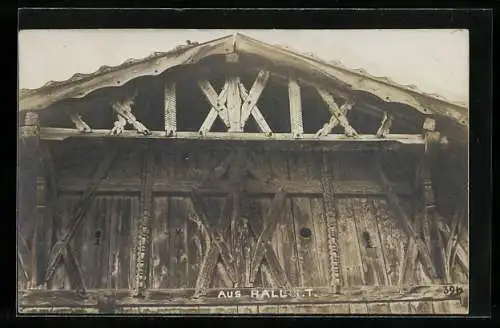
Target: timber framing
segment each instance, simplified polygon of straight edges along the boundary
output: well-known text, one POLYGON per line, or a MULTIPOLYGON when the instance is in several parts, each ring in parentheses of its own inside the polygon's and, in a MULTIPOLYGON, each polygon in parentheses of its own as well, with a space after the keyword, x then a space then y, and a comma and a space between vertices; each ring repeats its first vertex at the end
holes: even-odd
POLYGON ((124 130, 120 135, 116 136, 110 135, 110 130, 100 129, 88 134, 81 134, 77 129, 57 128, 49 128, 45 127, 40 129, 40 139, 45 140, 61 141, 70 138, 119 138, 128 139, 132 138, 139 139, 172 140, 225 141, 238 141, 259 142, 268 141, 264 145, 269 145, 273 142, 279 142, 278 145, 285 146, 284 142, 288 142, 293 146, 315 149, 321 148, 327 150, 363 150, 383 148, 390 149, 395 149, 413 147, 421 150, 425 145, 425 140, 420 134, 393 134, 381 139, 375 135, 369 134, 362 134, 357 136, 357 138, 350 138, 342 134, 331 134, 319 138, 314 134, 304 134, 298 139, 294 137, 291 133, 275 133, 268 135, 260 133, 216 132, 206 132, 204 135, 196 132, 186 132, 178 131, 173 137, 166 137, 164 131, 151 131, 151 135, 138 135, 136 131, 124 130))

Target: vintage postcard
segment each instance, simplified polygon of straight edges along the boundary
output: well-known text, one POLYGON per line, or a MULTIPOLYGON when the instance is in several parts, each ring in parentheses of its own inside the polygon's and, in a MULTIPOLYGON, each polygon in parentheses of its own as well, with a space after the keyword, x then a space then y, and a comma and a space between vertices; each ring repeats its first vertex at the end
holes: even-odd
POLYGON ((17 241, 18 313, 147 314, 308 314, 359 315, 468 314, 469 308, 468 139, 469 44, 468 30, 23 30, 19 32, 19 149, 17 241))

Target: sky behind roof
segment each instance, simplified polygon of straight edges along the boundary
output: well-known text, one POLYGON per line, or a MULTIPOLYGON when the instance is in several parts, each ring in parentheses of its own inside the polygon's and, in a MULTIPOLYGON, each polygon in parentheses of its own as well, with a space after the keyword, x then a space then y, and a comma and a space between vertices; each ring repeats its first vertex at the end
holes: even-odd
POLYGON ((299 52, 312 53, 324 61, 339 61, 348 68, 363 68, 372 75, 389 77, 400 84, 415 84, 422 92, 437 93, 451 101, 468 103, 469 75, 469 48, 468 31, 464 30, 33 30, 24 30, 19 33, 19 88, 37 89, 50 80, 64 81, 76 73, 92 73, 102 65, 115 66, 130 58, 143 58, 154 52, 166 52, 188 40, 199 42, 204 42, 236 32, 240 32, 264 42, 286 46, 299 52))

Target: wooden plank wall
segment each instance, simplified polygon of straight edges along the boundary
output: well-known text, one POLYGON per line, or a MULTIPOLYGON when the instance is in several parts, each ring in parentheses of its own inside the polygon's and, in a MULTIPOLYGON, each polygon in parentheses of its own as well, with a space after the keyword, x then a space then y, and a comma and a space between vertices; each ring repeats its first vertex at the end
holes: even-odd
MULTIPOLYGON (((292 314, 321 315, 332 315, 336 316, 349 315, 375 315, 379 316, 410 315, 425 315, 429 316, 450 315, 464 315, 468 314, 468 308, 461 305, 459 300, 446 300, 444 301, 415 301, 389 302, 314 304, 282 305, 262 305, 204 306, 200 305, 180 306, 143 306, 139 307, 135 306, 123 307, 117 309, 116 313, 131 313, 172 315, 179 314, 241 314, 245 315, 268 314, 279 314, 288 315, 292 314)), ((98 309, 94 307, 41 307, 22 308, 21 313, 65 313, 78 314, 99 313, 98 309)))
MULTIPOLYGON (((127 195, 97 195, 82 225, 77 231, 71 241, 75 255, 81 267, 86 286, 90 289, 101 288, 122 289, 134 288, 134 272, 135 262, 133 250, 135 246, 136 220, 139 213, 139 198, 127 195)), ((61 220, 60 224, 59 235, 63 234, 67 226, 67 221, 79 199, 79 195, 63 195, 60 200, 61 208, 60 214, 61 220)), ((51 283, 51 289, 70 289, 69 280, 63 264, 58 269, 51 283)))
MULTIPOLYGON (((398 225, 382 196, 354 197, 340 194, 335 200, 336 204, 341 272, 344 288, 362 285, 397 285, 402 274, 403 261, 408 245, 408 237, 398 225)), ((123 193, 97 196, 83 224, 72 241, 88 288, 133 288, 133 268, 136 221, 139 211, 139 197, 123 193), (97 228, 102 232, 101 245, 95 245, 95 235, 97 228)), ((152 226, 151 263, 149 280, 151 289, 195 287, 201 261, 208 248, 209 238, 197 219, 192 203, 187 195, 156 192, 153 197, 154 215, 152 226)), ((279 221, 272 238, 272 247, 292 286, 303 287, 321 287, 329 285, 329 256, 323 199, 318 196, 288 196, 283 217, 279 221), (312 232, 308 238, 300 235, 304 227, 312 232)), ((229 149, 207 149, 193 150, 155 149, 155 180, 200 180, 213 174, 212 169, 221 163, 229 149)), ((250 153, 250 159, 255 165, 259 179, 264 181, 305 180, 320 180, 319 164, 314 161, 311 152, 294 152, 257 150, 250 153)), ((376 180, 364 154, 331 152, 327 155, 335 180, 376 180)), ((140 152, 130 150, 122 153, 107 179, 118 180, 123 177, 140 177, 140 152)), ((252 195, 242 200, 242 218, 258 221, 257 226, 262 226, 262 218, 271 200, 270 196, 252 195)), ((92 172, 90 163, 75 162, 73 167, 60 168, 60 176, 77 177, 90 177, 92 172)), ((216 225, 222 205, 223 197, 204 197, 210 224, 216 225)), ((221 262, 217 267, 210 287, 232 287, 221 262)), ((67 194, 60 201, 62 218, 68 218, 79 195, 67 194)), ((274 283, 264 261, 255 283, 258 286, 272 287, 274 283)), ((62 268, 57 271, 51 289, 69 289, 67 276, 62 268)), ((430 282, 418 265, 412 283, 416 285, 430 282)), ((246 251, 245 246, 251 249, 258 236, 251 232, 245 245, 232 245, 246 251)), ((55 230, 64 229, 66 222, 58 222, 55 230)), ((410 201, 403 199, 404 205, 411 214, 410 201)))

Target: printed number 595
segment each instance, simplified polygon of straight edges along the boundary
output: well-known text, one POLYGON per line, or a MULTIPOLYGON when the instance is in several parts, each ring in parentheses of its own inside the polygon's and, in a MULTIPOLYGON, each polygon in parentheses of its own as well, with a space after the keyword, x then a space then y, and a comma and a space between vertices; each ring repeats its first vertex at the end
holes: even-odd
POLYGON ((445 286, 443 291, 446 296, 459 296, 464 292, 463 288, 459 287, 451 286, 445 286))

